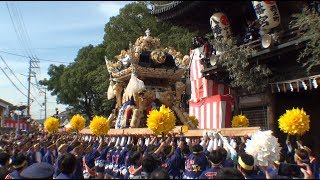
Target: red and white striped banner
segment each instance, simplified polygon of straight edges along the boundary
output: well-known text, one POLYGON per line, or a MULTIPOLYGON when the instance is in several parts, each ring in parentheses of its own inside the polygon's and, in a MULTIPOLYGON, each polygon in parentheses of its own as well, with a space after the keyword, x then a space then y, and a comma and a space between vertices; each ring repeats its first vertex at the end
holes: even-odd
POLYGON ((190 51, 191 62, 190 67, 191 98, 189 102, 189 115, 195 116, 199 121, 199 128, 203 129, 204 128, 212 129, 213 128, 222 128, 231 127, 231 109, 233 99, 230 95, 230 88, 222 84, 215 83, 213 80, 209 80, 203 77, 201 72, 204 68, 200 61, 204 56, 204 48, 203 46, 190 51))
POLYGON ((199 120, 199 124, 198 128, 203 129, 222 128, 226 128, 231 127, 231 115, 232 97, 228 96, 215 95, 215 96, 208 97, 199 101, 200 102, 194 102, 190 101, 189 104, 189 114, 190 116, 194 116, 199 120))
POLYGON ((222 84, 214 83, 213 80, 209 80, 203 77, 202 76, 201 70, 205 69, 204 68, 202 64, 200 62, 201 58, 203 58, 203 46, 190 51, 191 60, 190 71, 191 94, 191 100, 197 103, 200 99, 208 97, 215 95, 223 95, 230 94, 230 88, 222 84))
POLYGON ((28 123, 24 121, 8 120, 3 120, 3 126, 6 127, 17 128, 22 130, 26 130, 29 129, 29 123, 28 123))

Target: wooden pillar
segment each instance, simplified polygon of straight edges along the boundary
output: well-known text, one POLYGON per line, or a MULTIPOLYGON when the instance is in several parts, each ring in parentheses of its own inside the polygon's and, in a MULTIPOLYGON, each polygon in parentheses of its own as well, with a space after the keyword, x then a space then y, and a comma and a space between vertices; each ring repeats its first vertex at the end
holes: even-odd
POLYGON ((234 101, 234 114, 238 114, 240 113, 239 102, 239 93, 237 89, 231 89, 231 93, 233 97, 234 101))
POLYGON ((266 92, 267 108, 267 121, 268 129, 273 130, 271 131, 275 132, 277 127, 276 127, 277 125, 275 117, 275 96, 268 87, 266 92))

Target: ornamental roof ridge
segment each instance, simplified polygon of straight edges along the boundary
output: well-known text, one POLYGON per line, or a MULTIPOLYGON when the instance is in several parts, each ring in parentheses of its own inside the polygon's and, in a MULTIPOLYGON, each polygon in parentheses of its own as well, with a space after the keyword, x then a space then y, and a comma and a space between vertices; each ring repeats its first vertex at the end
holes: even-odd
POLYGON ((154 4, 152 7, 151 15, 152 14, 158 14, 171 9, 178 5, 179 4, 183 2, 184 1, 173 1, 171 2, 166 4, 160 5, 154 4))

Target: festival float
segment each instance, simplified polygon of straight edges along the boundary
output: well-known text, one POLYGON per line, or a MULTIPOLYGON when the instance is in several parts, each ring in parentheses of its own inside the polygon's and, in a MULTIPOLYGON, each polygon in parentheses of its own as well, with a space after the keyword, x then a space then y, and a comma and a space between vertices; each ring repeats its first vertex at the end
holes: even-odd
MULTIPOLYGON (((195 116, 191 115, 182 108, 181 96, 186 92, 186 84, 184 79, 191 63, 189 55, 183 55, 178 51, 172 47, 161 48, 160 39, 156 37, 152 37, 149 29, 147 29, 144 36, 139 37, 134 44, 129 43, 128 50, 121 50, 119 55, 115 56, 116 61, 105 58, 106 65, 110 76, 110 82, 108 90, 108 99, 110 100, 115 98, 116 104, 114 109, 108 118, 110 125, 109 135, 150 134, 162 134, 157 132, 162 128, 166 131, 172 122, 174 126, 168 129, 173 132, 180 133, 184 131, 184 136, 202 136, 204 128, 198 130, 199 122, 195 116), (160 116, 162 111, 166 111, 173 114, 174 121, 169 119, 168 124, 164 121, 154 119, 155 117, 160 116), (154 123, 147 122, 150 119, 154 123), (188 131, 184 130, 187 126, 188 131), (157 127, 149 127, 153 125, 157 127)), ((242 132, 236 129, 230 128, 221 129, 221 133, 225 135, 228 133, 235 136, 254 132, 259 129, 246 127, 242 132)), ((88 129, 83 129, 80 133, 93 133, 88 129)))

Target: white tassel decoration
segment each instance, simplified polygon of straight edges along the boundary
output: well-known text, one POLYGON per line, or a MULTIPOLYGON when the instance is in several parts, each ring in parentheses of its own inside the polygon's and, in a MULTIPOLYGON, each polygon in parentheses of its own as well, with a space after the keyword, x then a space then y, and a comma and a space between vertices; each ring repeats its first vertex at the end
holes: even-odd
POLYGON ((142 81, 136 77, 135 73, 132 73, 131 75, 131 79, 130 79, 128 84, 126 88, 124 93, 124 97, 125 101, 130 100, 130 99, 134 94, 139 92, 140 91, 145 89, 145 85, 143 81, 142 81))
POLYGON ((114 84, 112 80, 111 80, 109 84, 108 91, 107 92, 107 96, 108 100, 110 100, 114 98, 115 96, 113 89, 114 84))

